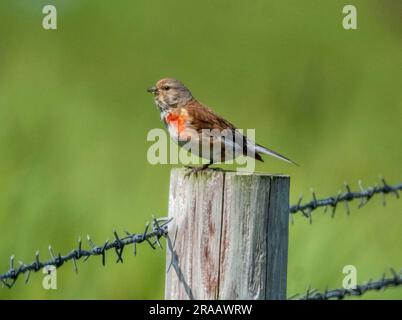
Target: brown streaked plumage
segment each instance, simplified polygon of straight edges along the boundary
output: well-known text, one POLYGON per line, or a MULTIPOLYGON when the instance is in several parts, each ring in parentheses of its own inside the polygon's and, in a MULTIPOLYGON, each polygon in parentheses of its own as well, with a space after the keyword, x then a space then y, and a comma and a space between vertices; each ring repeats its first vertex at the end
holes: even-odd
MULTIPOLYGON (((210 109, 195 99, 188 88, 178 80, 171 78, 165 78, 158 81, 155 86, 148 88, 147 91, 154 94, 154 99, 156 104, 160 111, 161 118, 168 130, 171 136, 179 145, 183 146, 192 139, 198 144, 212 148, 212 145, 219 143, 221 147, 220 154, 215 154, 207 153, 211 157, 208 164, 196 169, 201 170, 206 168, 213 163, 224 161, 242 154, 247 156, 251 156, 260 161, 263 161, 261 153, 270 155, 291 163, 296 164, 289 159, 269 149, 257 144, 241 134, 233 124, 216 114, 210 109), (233 140, 207 136, 203 135, 205 130, 215 130, 228 132, 233 138, 233 140)), ((204 157, 202 151, 199 156, 204 157)))

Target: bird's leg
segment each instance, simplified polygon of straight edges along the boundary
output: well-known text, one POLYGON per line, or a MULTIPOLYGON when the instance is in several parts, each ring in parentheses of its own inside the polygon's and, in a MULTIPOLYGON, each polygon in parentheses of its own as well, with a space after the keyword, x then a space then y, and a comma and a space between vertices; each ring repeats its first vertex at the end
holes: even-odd
POLYGON ((187 177, 193 173, 196 174, 208 168, 209 166, 213 164, 213 161, 210 161, 210 162, 199 167, 195 167, 187 166, 185 167, 189 169, 185 176, 187 177))

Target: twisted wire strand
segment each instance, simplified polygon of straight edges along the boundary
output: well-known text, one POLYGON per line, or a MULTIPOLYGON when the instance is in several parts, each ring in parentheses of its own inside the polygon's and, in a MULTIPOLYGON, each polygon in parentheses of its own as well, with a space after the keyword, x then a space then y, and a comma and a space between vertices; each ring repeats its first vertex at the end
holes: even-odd
POLYGON ((164 218, 159 219, 153 218, 151 228, 153 230, 149 230, 150 224, 146 224, 145 229, 143 233, 134 234, 125 231, 125 237, 119 237, 118 233, 114 230, 114 240, 110 242, 107 240, 102 246, 96 246, 88 234, 87 239, 90 249, 82 249, 82 241, 79 237, 77 248, 65 255, 57 254, 56 256, 51 246, 49 248, 50 259, 45 261, 40 261, 39 250, 35 254, 35 261, 27 264, 19 261, 19 267, 15 268, 15 255, 10 256, 10 266, 8 271, 0 275, 0 280, 4 286, 10 288, 14 285, 16 281, 21 275, 25 274, 25 284, 29 281, 30 272, 37 272, 48 266, 53 266, 58 268, 68 261, 72 261, 75 272, 78 272, 76 261, 82 259, 86 261, 92 256, 102 256, 102 264, 105 265, 106 259, 105 253, 109 250, 114 250, 117 258, 116 263, 120 262, 123 263, 123 251, 126 246, 133 245, 133 254, 136 255, 137 251, 137 244, 145 242, 154 250, 157 246, 161 248, 160 238, 167 235, 168 223, 172 220, 164 218))
POLYGON ((315 210, 323 207, 325 213, 330 206, 332 209, 332 217, 334 217, 339 203, 344 203, 346 208, 347 214, 351 214, 348 203, 356 199, 361 199, 358 208, 362 207, 366 204, 376 195, 382 194, 383 198, 382 202, 385 207, 386 201, 385 196, 390 193, 394 194, 399 199, 399 193, 402 189, 402 183, 394 185, 389 185, 384 178, 381 177, 381 184, 371 187, 364 188, 362 182, 359 180, 359 185, 360 191, 352 191, 349 185, 345 183, 346 192, 339 191, 337 196, 331 196, 326 198, 318 199, 313 189, 312 192, 312 200, 302 204, 302 196, 299 197, 298 203, 290 206, 289 211, 291 216, 297 213, 300 213, 312 222, 312 217, 311 213, 315 210))
POLYGON ((356 285, 356 287, 352 289, 346 289, 342 288, 330 290, 325 290, 324 292, 320 292, 315 289, 307 289, 306 293, 302 296, 297 294, 288 299, 293 299, 298 298, 301 300, 321 300, 338 299, 340 300, 350 296, 361 296, 367 292, 372 291, 377 291, 392 287, 397 287, 402 285, 402 269, 398 272, 391 268, 391 272, 392 276, 386 278, 386 274, 384 273, 381 279, 374 281, 369 281, 364 284, 356 285))

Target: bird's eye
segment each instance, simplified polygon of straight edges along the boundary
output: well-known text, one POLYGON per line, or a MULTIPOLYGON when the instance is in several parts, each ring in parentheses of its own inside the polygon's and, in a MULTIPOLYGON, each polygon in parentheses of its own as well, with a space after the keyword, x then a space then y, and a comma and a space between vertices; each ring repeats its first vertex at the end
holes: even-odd
POLYGON ((168 86, 164 86, 162 89, 167 91, 168 90, 171 88, 168 86))

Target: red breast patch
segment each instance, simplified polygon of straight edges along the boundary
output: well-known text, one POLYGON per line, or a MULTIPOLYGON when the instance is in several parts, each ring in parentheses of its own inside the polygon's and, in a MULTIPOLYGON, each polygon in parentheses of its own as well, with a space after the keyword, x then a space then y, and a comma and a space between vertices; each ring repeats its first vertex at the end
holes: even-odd
POLYGON ((167 124, 172 125, 177 128, 179 135, 185 128, 185 118, 182 116, 177 114, 171 113, 169 113, 165 119, 167 123, 167 124))

